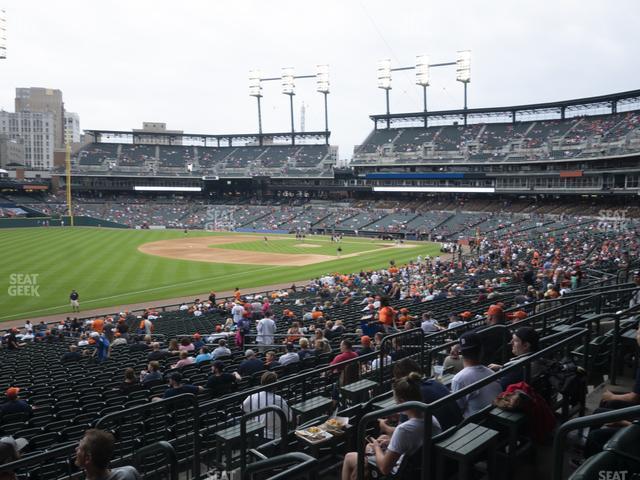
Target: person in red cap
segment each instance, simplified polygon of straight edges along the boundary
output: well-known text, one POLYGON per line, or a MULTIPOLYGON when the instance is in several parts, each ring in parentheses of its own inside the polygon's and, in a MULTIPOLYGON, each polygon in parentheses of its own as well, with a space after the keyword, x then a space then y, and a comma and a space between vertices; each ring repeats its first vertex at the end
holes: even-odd
POLYGON ((7 400, 2 404, 0 406, 0 415, 6 415, 16 413, 23 413, 32 414, 32 408, 26 401, 19 399, 19 393, 20 389, 17 387, 11 387, 6 390, 5 395, 7 400))

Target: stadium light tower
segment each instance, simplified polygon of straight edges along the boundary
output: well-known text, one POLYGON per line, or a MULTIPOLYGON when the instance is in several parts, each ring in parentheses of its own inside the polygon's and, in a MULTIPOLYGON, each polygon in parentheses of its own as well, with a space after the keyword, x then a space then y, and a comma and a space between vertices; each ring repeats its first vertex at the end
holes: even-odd
POLYGON ((249 73, 249 95, 255 97, 257 100, 258 115, 259 137, 259 143, 261 147, 263 142, 262 133, 261 106, 262 89, 261 82, 261 72, 258 70, 251 70, 249 73))
MULTIPOLYGON (((316 69, 316 73, 317 91, 323 94, 324 98, 325 127, 325 134, 328 134, 329 129, 328 126, 328 95, 330 91, 329 70, 329 65, 317 65, 316 69)), ((327 145, 329 142, 328 135, 325 135, 326 143, 327 145)))
POLYGON ((416 84, 422 86, 423 90, 423 107, 425 115, 424 118, 424 127, 427 128, 427 88, 429 85, 430 76, 429 65, 429 57, 426 55, 418 55, 416 63, 416 84))
POLYGON ((295 145, 294 111, 293 104, 293 97, 295 94, 295 80, 294 69, 291 67, 286 67, 282 69, 282 74, 281 78, 282 82, 282 93, 289 96, 290 102, 291 131, 291 137, 292 145, 295 145))
MULTIPOLYGON (((467 86, 470 81, 470 72, 471 51, 469 50, 457 51, 456 70, 456 80, 463 83, 464 87, 464 110, 467 110, 467 86)), ((464 124, 467 125, 467 116, 465 112, 464 119, 464 124)))
POLYGON ((0 9, 0 59, 6 59, 6 48, 7 50, 6 43, 6 13, 4 9, 0 9))
MULTIPOLYGON (((385 90, 386 102, 386 112, 388 116, 390 114, 389 97, 389 92, 391 88, 391 59, 386 59, 378 62, 377 71, 377 80, 378 88, 385 90)), ((390 128, 390 120, 387 116, 387 128, 390 128)))

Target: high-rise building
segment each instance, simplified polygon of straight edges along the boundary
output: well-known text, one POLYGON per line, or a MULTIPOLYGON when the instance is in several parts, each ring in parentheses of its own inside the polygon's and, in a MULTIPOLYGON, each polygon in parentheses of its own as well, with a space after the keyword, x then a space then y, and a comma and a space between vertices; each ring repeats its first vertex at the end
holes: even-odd
POLYGON ((0 135, 4 135, 10 140, 14 140, 22 145, 24 152, 24 166, 35 169, 52 169, 54 157, 54 117, 52 113, 28 112, 16 112, 16 113, 0 111, 0 135))
POLYGON ((24 165, 24 147, 21 141, 16 139, 11 139, 5 134, 0 134, 0 168, 16 165, 24 165))
POLYGON ((80 123, 79 116, 77 113, 65 111, 64 114, 65 143, 79 143, 81 134, 80 127, 80 123))
POLYGON ((64 110, 64 106, 62 94, 61 90, 35 87, 29 88, 16 88, 15 109, 15 113, 24 112, 28 112, 51 113, 53 117, 53 129, 54 143, 53 148, 57 149, 61 149, 65 147, 64 110))

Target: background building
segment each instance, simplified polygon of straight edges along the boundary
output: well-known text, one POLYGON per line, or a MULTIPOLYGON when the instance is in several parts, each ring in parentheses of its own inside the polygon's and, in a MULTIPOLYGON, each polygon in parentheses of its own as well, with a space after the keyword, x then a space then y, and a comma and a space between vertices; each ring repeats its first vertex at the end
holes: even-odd
POLYGON ((5 134, 0 134, 0 168, 3 168, 9 165, 14 165, 18 164, 23 165, 25 161, 24 158, 24 146, 19 139, 11 139, 5 134))
POLYGON ((16 113, 0 111, 0 135, 6 136, 7 138, 21 144, 24 150, 22 163, 26 166, 35 169, 49 169, 53 168, 54 148, 54 117, 52 113, 25 112, 16 112, 16 113))
POLYGON ((62 149, 65 145, 65 131, 64 104, 61 90, 34 87, 28 88, 16 88, 15 108, 15 112, 30 112, 49 113, 52 115, 53 123, 54 149, 62 149))
POLYGON ((140 144, 163 145, 182 145, 182 138, 183 130, 166 130, 166 123, 154 122, 143 122, 143 129, 133 129, 134 137, 133 143, 140 144), (140 137, 135 136, 136 133, 156 133, 156 132, 161 134, 157 136, 144 135, 140 137))
POLYGON ((79 115, 77 113, 65 111, 64 114, 64 123, 65 139, 65 143, 79 143, 81 140, 81 135, 79 115))

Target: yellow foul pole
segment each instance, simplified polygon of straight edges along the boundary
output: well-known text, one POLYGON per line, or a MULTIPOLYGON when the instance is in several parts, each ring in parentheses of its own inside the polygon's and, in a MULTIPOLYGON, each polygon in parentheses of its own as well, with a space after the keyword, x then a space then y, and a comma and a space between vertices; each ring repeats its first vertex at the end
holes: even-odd
POLYGON ((70 226, 74 226, 74 220, 72 207, 71 194, 71 145, 68 141, 66 144, 66 196, 68 212, 70 226))

